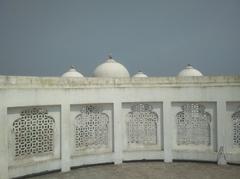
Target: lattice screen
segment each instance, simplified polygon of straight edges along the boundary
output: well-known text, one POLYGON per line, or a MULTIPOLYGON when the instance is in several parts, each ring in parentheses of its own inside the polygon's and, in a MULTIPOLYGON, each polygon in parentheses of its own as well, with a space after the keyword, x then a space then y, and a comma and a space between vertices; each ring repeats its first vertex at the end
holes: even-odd
POLYGON ((199 145, 210 145, 211 141, 210 134, 210 129, 211 115, 207 112, 205 112, 205 106, 204 106, 200 104, 186 104, 182 106, 182 111, 178 113, 177 113, 176 117, 177 129, 177 144, 180 145, 186 145, 190 144, 199 145))
POLYGON ((236 146, 240 147, 240 111, 235 112, 232 116, 233 128, 233 144, 236 146))
POLYGON ((54 147, 53 143, 54 139, 54 131, 55 121, 52 117, 48 115, 48 111, 41 108, 30 108, 22 111, 20 115, 21 117, 17 119, 13 122, 13 129, 15 136, 15 158, 31 156, 39 154, 53 152, 54 147))
POLYGON ((96 149, 102 147, 104 147, 103 148, 108 146, 108 141, 109 135, 108 137, 109 125, 109 116, 100 109, 99 105, 81 105, 80 110, 80 114, 78 114, 75 118, 75 145, 76 149, 81 149, 79 150, 86 149, 92 149, 90 148, 96 149))
POLYGON ((153 112, 153 108, 151 105, 145 104, 136 104, 138 105, 133 105, 131 108, 131 113, 130 111, 127 115, 127 128, 128 144, 135 144, 148 145, 152 145, 157 144, 157 128, 158 116, 156 112, 153 112))

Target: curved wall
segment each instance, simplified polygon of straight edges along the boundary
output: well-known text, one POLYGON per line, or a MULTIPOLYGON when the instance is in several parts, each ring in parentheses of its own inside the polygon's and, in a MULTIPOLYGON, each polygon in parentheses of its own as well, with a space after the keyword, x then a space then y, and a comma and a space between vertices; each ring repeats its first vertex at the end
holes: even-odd
POLYGON ((1 178, 15 177, 59 169, 63 171, 69 171, 71 167, 93 164, 114 162, 112 163, 119 164, 125 161, 146 159, 151 160, 163 160, 168 163, 177 160, 213 161, 222 164, 227 163, 240 163, 240 76, 196 77, 172 77, 139 79, 135 78, 103 79, 90 78, 78 79, 26 77, 0 76, 0 156, 1 178))

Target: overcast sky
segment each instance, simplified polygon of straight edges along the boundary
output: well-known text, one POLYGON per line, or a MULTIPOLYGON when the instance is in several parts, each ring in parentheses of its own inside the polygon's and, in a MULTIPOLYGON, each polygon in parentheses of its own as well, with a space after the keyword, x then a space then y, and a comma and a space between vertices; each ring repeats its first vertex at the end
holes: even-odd
POLYGON ((105 61, 109 53, 127 68, 131 75, 141 70, 150 76, 175 76, 186 64, 191 64, 206 75, 220 75, 240 74, 240 0, 0 0, 0 75, 21 75, 44 76, 59 76, 68 69, 71 65, 75 65, 80 72, 86 76, 91 76, 96 66, 105 61))

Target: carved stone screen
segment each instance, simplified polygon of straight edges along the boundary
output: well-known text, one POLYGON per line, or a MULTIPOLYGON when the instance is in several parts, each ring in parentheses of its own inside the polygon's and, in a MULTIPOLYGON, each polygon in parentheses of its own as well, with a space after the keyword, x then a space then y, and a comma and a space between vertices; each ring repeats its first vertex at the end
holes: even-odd
POLYGON ((88 105, 81 105, 80 108, 80 112, 75 118, 75 148, 78 150, 90 149, 107 148, 109 143, 109 118, 108 114, 104 113, 100 107, 99 105, 90 104, 88 105))
POLYGON ((29 156, 33 156, 38 154, 42 154, 49 153, 53 152, 54 146, 53 144, 54 140, 54 131, 55 121, 52 117, 48 115, 48 111, 41 108, 30 108, 22 111, 21 112, 20 117, 14 121, 12 125, 14 133, 15 139, 15 156, 16 158, 20 158, 29 156))
POLYGON ((205 106, 200 104, 186 104, 181 107, 182 111, 177 113, 176 117, 177 131, 177 144, 180 145, 186 145, 190 144, 199 145, 210 145, 211 141, 210 132, 211 115, 207 112, 205 112, 205 106))
POLYGON ((233 145, 240 147, 240 111, 235 112, 232 116, 233 128, 233 145))
POLYGON ((145 104, 136 104, 131 107, 131 111, 127 115, 127 136, 128 144, 147 145, 153 145, 157 144, 157 127, 158 117, 157 113, 153 111, 153 107, 151 105, 145 104))

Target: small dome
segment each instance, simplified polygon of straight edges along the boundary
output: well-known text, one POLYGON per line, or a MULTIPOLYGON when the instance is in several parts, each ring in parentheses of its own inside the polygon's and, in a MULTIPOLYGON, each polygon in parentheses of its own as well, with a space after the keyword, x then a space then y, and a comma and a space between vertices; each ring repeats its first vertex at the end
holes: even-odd
POLYGON ((179 72, 178 76, 203 76, 203 74, 198 70, 194 68, 189 64, 183 69, 183 70, 179 72))
POLYGON ((141 71, 137 71, 139 72, 132 76, 135 77, 141 77, 139 78, 144 77, 149 77, 141 71))
POLYGON ((62 77, 85 77, 83 75, 76 70, 74 66, 71 66, 69 70, 63 74, 62 73, 62 77))
POLYGON ((128 70, 121 64, 117 62, 110 56, 109 56, 107 60, 102 64, 101 64, 95 69, 94 73, 94 77, 113 78, 128 77, 130 76, 128 70))

